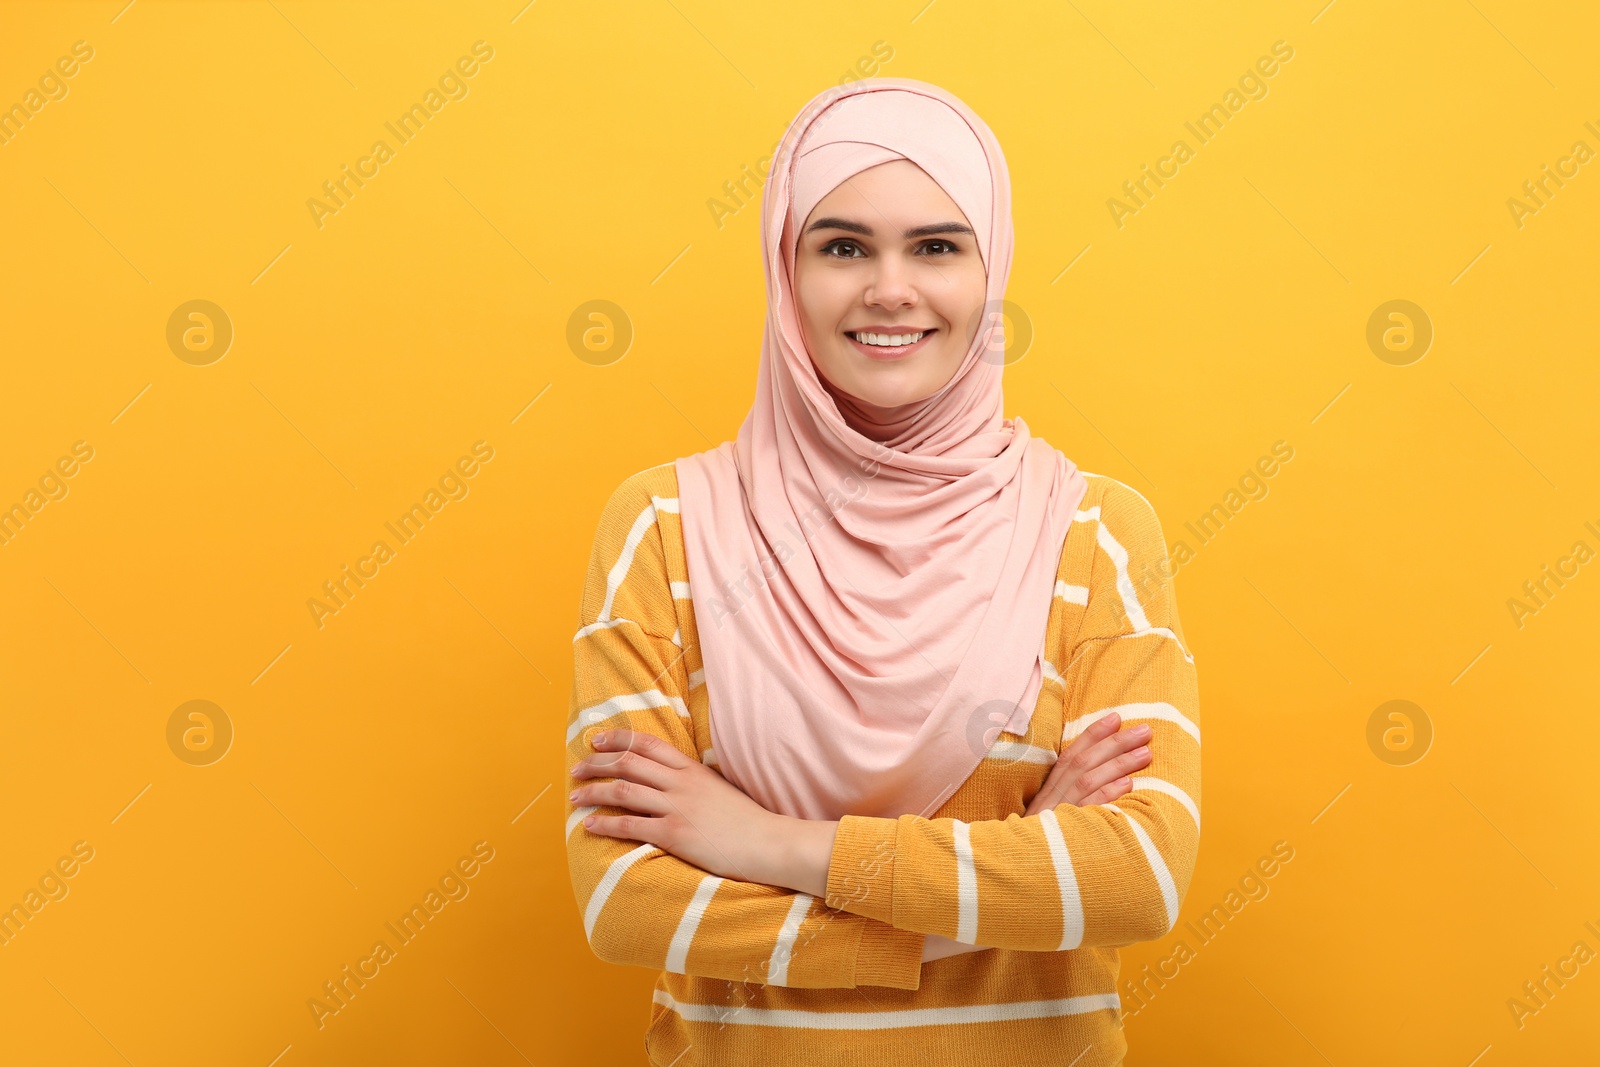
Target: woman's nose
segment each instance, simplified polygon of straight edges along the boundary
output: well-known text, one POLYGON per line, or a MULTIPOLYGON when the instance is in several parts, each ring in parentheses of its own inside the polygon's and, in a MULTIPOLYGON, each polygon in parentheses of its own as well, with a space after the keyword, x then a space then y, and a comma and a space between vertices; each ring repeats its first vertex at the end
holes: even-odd
POLYGON ((916 303, 917 295, 906 267, 893 257, 879 261, 880 265, 865 294, 866 303, 884 306, 910 306, 916 303))

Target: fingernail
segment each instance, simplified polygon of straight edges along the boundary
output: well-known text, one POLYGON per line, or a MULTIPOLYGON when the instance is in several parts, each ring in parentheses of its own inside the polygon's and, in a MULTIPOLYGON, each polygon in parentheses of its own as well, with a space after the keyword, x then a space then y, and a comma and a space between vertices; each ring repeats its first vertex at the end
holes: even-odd
POLYGON ((593 742, 596 746, 602 744, 606 741, 607 734, 603 732, 594 735, 593 742))
POLYGON ((576 801, 579 793, 575 790, 569 794, 569 800, 576 801))

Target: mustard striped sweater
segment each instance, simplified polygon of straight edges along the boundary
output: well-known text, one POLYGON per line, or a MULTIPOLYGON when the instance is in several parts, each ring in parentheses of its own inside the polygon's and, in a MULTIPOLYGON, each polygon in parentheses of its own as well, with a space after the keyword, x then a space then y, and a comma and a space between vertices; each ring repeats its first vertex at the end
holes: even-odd
MULTIPOLYGON (((842 817, 831 856, 825 904, 807 894, 712 875, 653 846, 592 834, 580 822, 597 807, 568 805, 566 840, 570 876, 589 945, 603 961, 660 969, 644 1040, 651 1064, 783 1067, 913 1062, 932 1067, 1120 1064, 1126 1051, 1118 992, 1119 946, 1162 937, 1173 928, 1196 861, 1199 837, 1200 763, 1197 676, 1179 625, 1159 519, 1143 496, 1113 478, 1085 473, 1089 487, 1064 542, 1046 638, 1046 680, 1026 735, 1000 734, 985 760, 932 817, 842 817), (1112 803, 1021 814, 1067 742, 1112 710, 1152 726, 1150 764, 1132 779, 1132 791, 1112 803), (992 948, 921 963, 925 933, 992 948)), ((587 737, 606 726, 649 731, 702 762, 715 763, 673 463, 631 475, 609 498, 594 541, 574 641, 574 680, 566 735, 567 767, 593 752, 587 737)))

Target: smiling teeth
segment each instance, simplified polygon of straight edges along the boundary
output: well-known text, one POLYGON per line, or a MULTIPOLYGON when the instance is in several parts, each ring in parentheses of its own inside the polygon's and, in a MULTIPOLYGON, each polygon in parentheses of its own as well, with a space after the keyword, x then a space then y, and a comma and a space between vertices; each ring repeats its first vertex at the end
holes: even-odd
POLYGON ((915 343, 923 337, 926 331, 910 334, 889 335, 859 332, 851 335, 857 340, 863 343, 876 346, 895 347, 903 346, 915 343))

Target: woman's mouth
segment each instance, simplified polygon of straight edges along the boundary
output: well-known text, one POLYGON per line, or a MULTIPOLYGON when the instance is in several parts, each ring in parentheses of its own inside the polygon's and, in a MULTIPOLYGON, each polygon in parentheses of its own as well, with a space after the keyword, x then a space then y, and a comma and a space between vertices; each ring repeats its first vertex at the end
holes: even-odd
POLYGON ((928 330, 891 333, 864 331, 846 331, 846 336, 857 350, 870 359, 888 361, 902 359, 920 350, 937 331, 933 328, 928 330))

